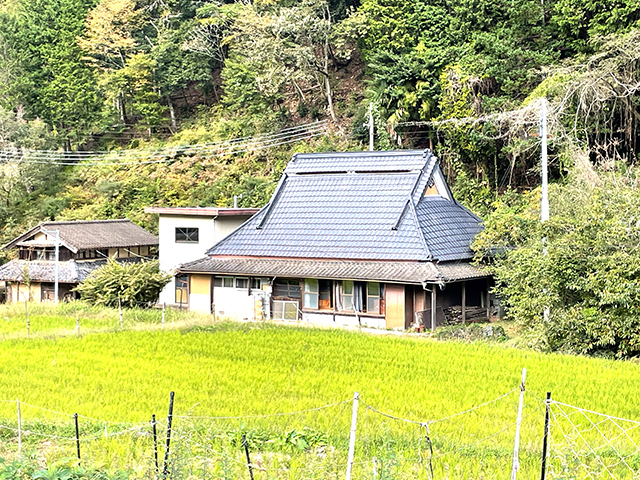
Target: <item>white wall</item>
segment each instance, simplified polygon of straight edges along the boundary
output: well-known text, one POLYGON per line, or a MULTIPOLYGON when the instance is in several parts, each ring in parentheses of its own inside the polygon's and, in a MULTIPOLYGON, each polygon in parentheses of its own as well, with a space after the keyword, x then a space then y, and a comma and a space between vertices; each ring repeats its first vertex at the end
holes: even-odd
POLYGON ((210 295, 200 294, 189 294, 189 310, 204 313, 211 313, 210 299, 210 295))
POLYGON ((261 297, 264 293, 258 290, 249 295, 247 288, 224 287, 214 287, 213 300, 216 312, 216 317, 228 317, 237 320, 252 320, 256 319, 255 307, 257 298, 261 297))
MULTIPOLYGON (((173 273, 174 269, 181 264, 197 260, 205 256, 207 250, 230 233, 247 220, 248 216, 232 217, 218 217, 215 221, 213 216, 191 215, 175 215, 159 214, 159 261, 161 270, 173 273), (199 243, 175 243, 175 228, 199 228, 199 243)), ((159 303, 175 304, 175 278, 172 279, 160 294, 159 303)))

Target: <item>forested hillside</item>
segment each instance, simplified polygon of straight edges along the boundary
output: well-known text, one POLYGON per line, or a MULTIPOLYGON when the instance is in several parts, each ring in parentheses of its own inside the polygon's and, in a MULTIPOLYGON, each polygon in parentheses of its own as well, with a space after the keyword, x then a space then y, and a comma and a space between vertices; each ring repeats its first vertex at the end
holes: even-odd
POLYGON ((551 176, 565 177, 578 157, 587 169, 613 159, 632 165, 636 161, 638 105, 636 93, 640 8, 635 0, 434 0, 303 0, 222 1, 154 0, 3 0, 0 4, 0 224, 3 239, 44 218, 109 218, 127 216, 152 229, 154 220, 141 212, 144 205, 230 205, 233 195, 241 195, 240 206, 261 206, 266 202, 291 152, 366 148, 368 110, 373 110, 377 149, 433 147, 460 198, 481 214, 487 214, 498 191, 534 187, 538 182, 538 97, 547 96, 552 104, 551 176), (244 141, 243 148, 227 149, 214 142, 266 134, 323 120, 329 122, 308 135, 279 134, 283 142, 244 141), (183 148, 206 143, 210 148, 183 148))

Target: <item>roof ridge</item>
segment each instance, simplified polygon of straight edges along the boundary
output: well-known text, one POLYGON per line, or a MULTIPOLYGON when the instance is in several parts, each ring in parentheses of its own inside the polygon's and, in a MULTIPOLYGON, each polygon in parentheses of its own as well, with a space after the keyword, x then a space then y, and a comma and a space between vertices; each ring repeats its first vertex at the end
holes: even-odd
POLYGON ((292 159, 294 161, 301 158, 310 157, 334 156, 338 155, 343 156, 363 156, 367 157, 372 156, 394 156, 405 155, 409 156, 413 155, 424 154, 427 152, 431 153, 430 149, 408 149, 406 150, 385 150, 338 152, 334 151, 330 152, 320 152, 296 153, 292 159))
POLYGON ((85 223, 89 224, 90 223, 117 223, 128 222, 136 224, 126 217, 121 219, 114 219, 92 220, 70 220, 54 221, 40 222, 37 226, 46 225, 76 225, 85 223))
POLYGON ((425 237, 421 227, 419 219, 417 214, 416 207, 411 199, 409 199, 410 209, 412 213, 414 219, 417 232, 423 246, 425 250, 428 260, 435 260, 432 254, 425 237))

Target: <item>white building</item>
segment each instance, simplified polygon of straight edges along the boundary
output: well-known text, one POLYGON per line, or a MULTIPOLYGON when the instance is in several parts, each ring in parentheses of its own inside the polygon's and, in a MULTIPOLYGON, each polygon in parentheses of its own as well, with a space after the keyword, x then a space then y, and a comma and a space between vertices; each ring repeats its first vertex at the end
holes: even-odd
MULTIPOLYGON (((253 208, 179 207, 146 207, 145 212, 159 215, 159 261, 161 270, 173 273, 180 264, 193 261, 204 257, 208 249, 231 233, 260 210, 253 208)), ((187 306, 192 310, 211 311, 211 302, 209 294, 209 286, 200 285, 185 275, 176 275, 160 294, 159 302, 171 306, 187 306)))

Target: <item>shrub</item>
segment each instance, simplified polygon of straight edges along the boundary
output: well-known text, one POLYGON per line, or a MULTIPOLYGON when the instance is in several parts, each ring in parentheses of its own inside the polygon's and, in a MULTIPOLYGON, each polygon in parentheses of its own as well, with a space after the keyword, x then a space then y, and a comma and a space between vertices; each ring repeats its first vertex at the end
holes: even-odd
POLYGON ((598 187, 575 181, 550 188, 551 219, 543 224, 539 220, 539 191, 525 195, 521 202, 500 205, 485 223, 486 230, 476 239, 475 249, 483 256, 489 252, 498 253, 488 262, 497 282, 496 290, 507 303, 507 314, 540 336, 542 347, 553 351, 623 358, 640 355, 640 193, 638 172, 602 174, 598 187), (547 322, 543 314, 545 307, 549 307, 550 315, 547 322))
POLYGON ((119 300, 123 306, 130 307, 150 305, 156 301, 161 291, 171 278, 169 274, 159 271, 159 261, 151 261, 131 263, 120 263, 110 258, 106 264, 90 274, 85 281, 76 288, 86 302, 113 307, 118 306, 119 300))
POLYGON ((468 342, 481 340, 502 342, 508 338, 503 327, 498 325, 488 324, 474 324, 462 325, 448 326, 437 329, 435 337, 440 340, 459 340, 468 342))

